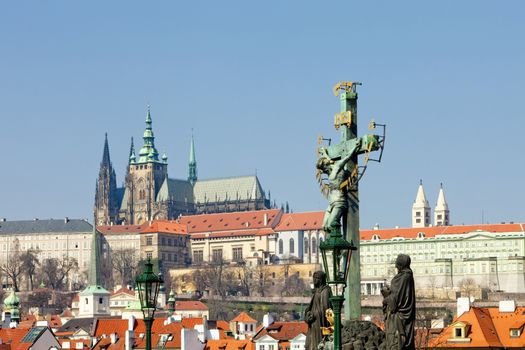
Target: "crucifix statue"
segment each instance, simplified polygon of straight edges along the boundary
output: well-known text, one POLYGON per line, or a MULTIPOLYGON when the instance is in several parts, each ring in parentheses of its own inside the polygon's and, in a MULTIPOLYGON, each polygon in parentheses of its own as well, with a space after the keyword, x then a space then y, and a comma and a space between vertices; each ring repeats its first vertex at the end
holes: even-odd
MULTIPOLYGON (((359 248, 359 206, 358 183, 365 171, 369 160, 380 161, 384 146, 384 137, 385 125, 370 122, 369 128, 373 129, 377 126, 383 126, 383 135, 371 135, 357 136, 357 95, 356 88, 361 83, 347 82, 340 82, 334 88, 334 94, 340 96, 341 112, 335 115, 334 122, 335 129, 341 131, 341 139, 339 143, 331 144, 330 138, 328 146, 318 148, 318 154, 319 158, 316 165, 317 171, 317 177, 321 184, 322 192, 327 196, 329 203, 324 216, 323 228, 327 234, 340 232, 346 240, 351 241, 355 247, 359 248), (380 150, 379 159, 370 159, 370 152, 380 150), (364 155, 364 162, 362 166, 358 164, 358 155, 364 155)), ((350 263, 350 271, 345 292, 345 311, 346 319, 360 319, 361 314, 360 293, 360 278, 359 249, 352 256, 350 263)), ((319 143, 326 139, 319 137, 319 143)))

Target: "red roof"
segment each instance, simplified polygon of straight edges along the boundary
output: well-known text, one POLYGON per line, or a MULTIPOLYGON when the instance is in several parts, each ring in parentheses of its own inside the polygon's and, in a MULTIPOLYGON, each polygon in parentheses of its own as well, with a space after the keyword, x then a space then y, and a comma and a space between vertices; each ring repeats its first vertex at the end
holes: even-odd
POLYGON ((187 234, 187 229, 185 224, 181 224, 175 221, 159 220, 155 220, 150 222, 146 222, 140 225, 115 225, 97 226, 97 230, 103 234, 108 233, 155 233, 159 232, 162 233, 183 234, 187 234))
POLYGON ((123 287, 111 293, 112 296, 120 294, 126 294, 131 296, 135 296, 135 292, 125 287, 123 287))
POLYGON ((32 344, 32 342, 28 343, 21 343, 21 341, 25 335, 29 332, 30 328, 12 328, 14 329, 6 328, 2 328, 0 331, 0 339, 2 339, 2 343, 10 344, 12 350, 24 350, 29 348, 32 344))
POLYGON ((446 328, 434 339, 428 344, 432 347, 461 348, 486 348, 490 347, 499 348, 523 348, 525 344, 525 335, 523 329, 519 337, 511 337, 510 332, 516 325, 525 323, 525 307, 517 307, 514 312, 500 312, 498 308, 487 308, 471 307, 471 309, 463 314, 454 322, 446 328), (464 325, 468 326, 466 337, 470 339, 468 342, 461 342, 453 341, 454 328, 463 326, 464 325))
POLYGON ((281 219, 279 223, 275 229, 275 231, 287 231, 308 230, 312 230, 321 229, 323 221, 324 216, 324 212, 306 212, 302 213, 293 213, 283 214, 281 219))
POLYGON ((240 314, 230 321, 231 322, 235 322, 252 323, 256 323, 257 321, 251 317, 245 312, 241 312, 240 314))
POLYGON ((508 232, 525 232, 524 224, 482 224, 478 225, 465 225, 443 226, 439 226, 419 228, 406 228, 370 230, 361 230, 360 233, 361 240, 371 240, 374 235, 378 235, 380 239, 391 239, 396 237, 411 238, 417 238, 419 232, 423 232, 426 237, 435 237, 436 235, 457 234, 463 234, 477 231, 484 232, 482 231, 495 233, 508 232))
POLYGON ((178 219, 179 223, 187 225, 189 233, 220 232, 221 231, 246 230, 266 228, 274 228, 278 223, 283 212, 278 209, 268 209, 270 210, 246 211, 242 212, 224 213, 183 216, 178 219), (267 220, 265 223, 265 216, 267 220))
POLYGON ((254 340, 258 339, 267 334, 273 338, 279 341, 288 341, 293 339, 300 334, 306 335, 308 329, 308 325, 303 321, 299 321, 295 322, 275 322, 271 324, 267 327, 260 330, 254 338, 254 340))
POLYGON ((199 301, 191 301, 179 300, 181 301, 176 301, 175 308, 175 310, 188 311, 196 310, 203 311, 207 311, 208 307, 203 303, 199 301))
POLYGON ((191 239, 213 238, 230 237, 256 236, 260 236, 272 234, 276 232, 271 228, 263 228, 261 229, 249 230, 227 231, 218 232, 202 233, 191 234, 191 239))
POLYGON ((255 349, 255 344, 252 343, 251 340, 236 340, 229 338, 231 339, 208 340, 204 349, 207 350, 251 350, 255 349))

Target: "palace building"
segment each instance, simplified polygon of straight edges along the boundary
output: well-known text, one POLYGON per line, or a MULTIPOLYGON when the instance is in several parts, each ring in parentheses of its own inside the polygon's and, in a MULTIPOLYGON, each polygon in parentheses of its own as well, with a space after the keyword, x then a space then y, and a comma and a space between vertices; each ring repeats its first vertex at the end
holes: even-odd
POLYGON ((265 193, 256 175, 200 180, 197 176, 197 166, 193 136, 191 140, 187 179, 173 179, 168 176, 168 159, 166 154, 160 155, 156 148, 151 115, 148 108, 146 119, 146 126, 143 136, 143 144, 137 155, 132 138, 127 167, 123 187, 117 187, 116 176, 110 158, 107 133, 104 144, 103 155, 96 186, 95 203, 95 209, 97 225, 126 224, 140 224, 146 221, 157 220, 171 220, 183 215, 269 209, 270 205, 270 199, 265 193))

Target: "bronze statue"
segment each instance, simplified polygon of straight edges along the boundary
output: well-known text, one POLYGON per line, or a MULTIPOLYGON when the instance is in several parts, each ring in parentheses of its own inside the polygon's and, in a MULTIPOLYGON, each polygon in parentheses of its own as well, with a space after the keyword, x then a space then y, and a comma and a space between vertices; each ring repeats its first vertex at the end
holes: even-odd
POLYGON ((411 350, 415 349, 415 344, 414 339, 415 333, 414 329, 416 312, 415 303, 415 290, 413 274, 410 268, 411 258, 407 255, 403 254, 399 254, 396 260, 396 267, 398 272, 391 282, 391 287, 385 286, 381 291, 383 298, 383 310, 385 318, 386 348, 389 350, 411 350))
POLYGON ((328 233, 341 226, 341 217, 345 218, 348 210, 348 190, 351 179, 351 173, 346 169, 346 165, 352 157, 359 151, 361 144, 359 138, 354 148, 340 159, 335 161, 330 158, 325 148, 320 148, 321 156, 316 165, 317 169, 328 176, 328 195, 329 205, 325 213, 323 221, 323 229, 328 233))
POLYGON ((326 285, 326 274, 322 271, 317 271, 313 274, 314 290, 309 306, 305 309, 305 320, 308 325, 308 331, 305 346, 305 350, 317 350, 319 344, 322 340, 322 334, 321 327, 328 327, 329 323, 326 317, 326 310, 331 308, 331 304, 329 299, 331 295, 331 291, 330 287, 326 285))

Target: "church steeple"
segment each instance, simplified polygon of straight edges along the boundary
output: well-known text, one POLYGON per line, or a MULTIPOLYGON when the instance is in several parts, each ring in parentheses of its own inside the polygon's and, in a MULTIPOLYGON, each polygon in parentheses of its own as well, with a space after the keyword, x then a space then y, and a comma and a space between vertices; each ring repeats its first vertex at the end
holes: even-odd
POLYGON ((91 240, 91 247, 90 264, 88 274, 88 282, 90 286, 101 286, 100 262, 100 257, 99 238, 98 231, 94 223, 93 230, 91 240))
POLYGON ((197 181, 197 166, 195 153, 195 149, 193 133, 192 133, 190 146, 189 161, 189 169, 188 180, 193 186, 197 181))
POLYGON ((101 164, 101 168, 103 166, 107 166, 107 167, 111 166, 111 164, 109 152, 109 147, 108 142, 107 133, 105 133, 105 140, 104 144, 103 155, 101 164))
POLYGON ((115 222, 118 208, 117 207, 116 182, 116 175, 111 163, 107 133, 106 132, 104 143, 102 160, 100 164, 99 174, 96 186, 95 205, 95 209, 96 223, 101 225, 104 224, 109 224, 115 222))
POLYGON ((443 186, 441 182, 437 202, 434 211, 434 224, 437 226, 449 226, 450 224, 449 208, 445 198, 443 186))
POLYGON ((109 315, 109 298, 110 294, 102 285, 100 266, 101 262, 100 255, 99 232, 96 228, 96 221, 93 225, 90 260, 90 264, 88 272, 88 286, 79 294, 81 301, 79 304, 79 318, 100 316, 105 315, 109 315))
POLYGON ((146 128, 143 135, 144 145, 140 150, 139 157, 139 163, 159 162, 158 154, 159 154, 155 147, 154 142, 155 137, 152 128, 152 120, 150 112, 150 107, 148 107, 146 118, 146 128))
POLYGON ((430 226, 430 207, 423 188, 422 179, 420 182, 415 200, 412 207, 412 227, 426 227, 430 226))

